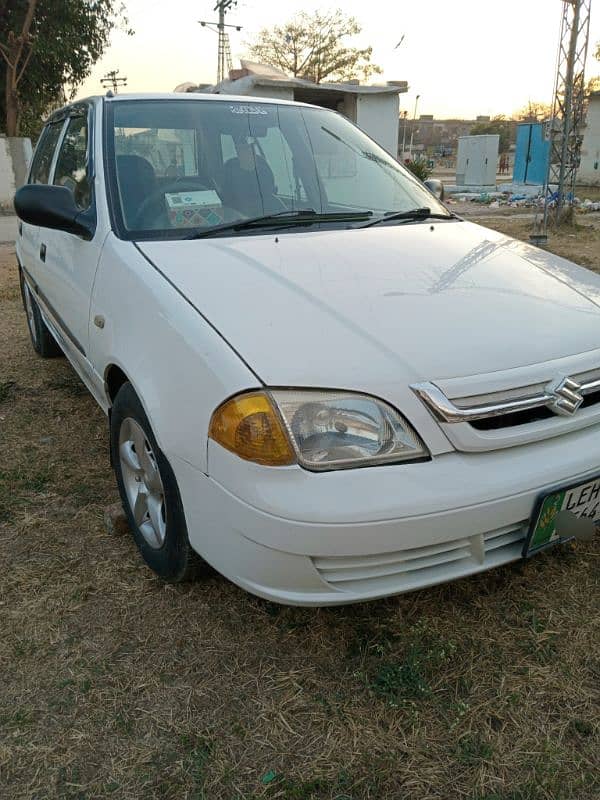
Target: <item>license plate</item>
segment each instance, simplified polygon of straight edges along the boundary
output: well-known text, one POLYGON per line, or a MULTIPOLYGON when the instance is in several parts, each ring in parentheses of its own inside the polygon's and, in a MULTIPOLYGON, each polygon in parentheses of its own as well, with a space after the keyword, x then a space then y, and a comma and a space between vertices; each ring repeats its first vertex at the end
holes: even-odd
POLYGON ((523 556, 527 557, 548 547, 571 540, 571 536, 559 536, 555 529, 555 520, 559 512, 565 510, 572 512, 576 517, 588 517, 595 521, 600 521, 600 477, 577 485, 553 492, 543 497, 539 503, 527 538, 523 550, 523 556))

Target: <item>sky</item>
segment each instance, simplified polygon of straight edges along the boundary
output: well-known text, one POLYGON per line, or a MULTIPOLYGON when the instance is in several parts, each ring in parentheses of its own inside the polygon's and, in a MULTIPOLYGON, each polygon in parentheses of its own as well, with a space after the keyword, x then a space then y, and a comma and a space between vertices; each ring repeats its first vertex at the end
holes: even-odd
MULTIPOLYGON (((408 80, 409 92, 401 96, 401 108, 414 114, 416 95, 420 95, 416 114, 432 114, 438 118, 451 117, 472 118, 481 114, 510 114, 526 105, 529 100, 551 103, 562 6, 561 0, 423 0, 419 2, 372 0, 368 3, 349 0, 311 5, 269 0, 241 0, 228 16, 228 21, 244 28, 230 33, 234 67, 246 53, 246 43, 253 40, 261 28, 283 23, 302 10, 343 8, 344 12, 357 18, 363 29, 355 45, 373 47, 373 59, 384 71, 370 81, 408 80), (404 34, 401 47, 395 47, 404 34)), ((170 91, 185 81, 210 83, 216 81, 217 35, 198 24, 198 20, 215 20, 214 0, 171 0, 167 3, 150 3, 146 0, 130 0, 125 2, 130 25, 136 32, 131 38, 120 31, 114 31, 110 46, 76 96, 81 97, 103 91, 99 80, 108 70, 117 69, 128 78, 127 92, 170 91)), ((592 8, 587 78, 600 73, 600 63, 591 56, 600 37, 600 6, 592 8)))

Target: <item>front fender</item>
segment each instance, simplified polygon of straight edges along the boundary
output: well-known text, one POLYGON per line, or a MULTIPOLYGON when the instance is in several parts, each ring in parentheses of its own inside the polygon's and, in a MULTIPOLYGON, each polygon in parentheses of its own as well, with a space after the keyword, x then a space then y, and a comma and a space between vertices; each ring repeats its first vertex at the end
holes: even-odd
POLYGON ((144 257, 132 242, 122 241, 110 233, 102 252, 93 291, 90 313, 90 360, 98 375, 105 375, 112 364, 118 366, 132 384, 145 410, 160 447, 167 456, 174 455, 207 473, 207 433, 212 412, 226 398, 239 391, 261 387, 260 381, 221 336, 160 272, 144 257), (105 318, 103 328, 97 327, 92 320, 98 316, 105 318))

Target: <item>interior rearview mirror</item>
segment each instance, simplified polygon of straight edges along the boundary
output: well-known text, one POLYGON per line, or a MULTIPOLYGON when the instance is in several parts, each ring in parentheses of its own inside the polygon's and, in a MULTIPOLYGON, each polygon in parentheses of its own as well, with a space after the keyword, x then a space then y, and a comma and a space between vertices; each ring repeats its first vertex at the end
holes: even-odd
POLYGON ((95 221, 93 212, 83 211, 76 205, 72 192, 67 187, 41 184, 28 184, 21 187, 16 193, 14 199, 14 204, 17 215, 22 221, 36 226, 61 230, 88 239, 92 239, 95 229, 95 221))

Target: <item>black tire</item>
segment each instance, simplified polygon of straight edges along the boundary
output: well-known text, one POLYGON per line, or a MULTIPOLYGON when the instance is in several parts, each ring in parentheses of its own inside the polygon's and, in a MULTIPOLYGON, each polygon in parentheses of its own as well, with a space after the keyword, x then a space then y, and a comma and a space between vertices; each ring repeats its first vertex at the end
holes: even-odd
MULTIPOLYGON (((166 581, 175 583, 195 579, 202 570, 203 563, 190 545, 182 502, 176 480, 170 465, 159 447, 143 408, 131 384, 126 382, 119 390, 113 404, 110 423, 110 442, 112 461, 123 506, 136 544, 145 562, 155 573, 166 581), (165 526, 164 541, 160 545, 157 540, 152 547, 140 526, 147 526, 151 517, 137 524, 125 481, 130 485, 131 473, 124 474, 120 448, 123 425, 131 427, 131 419, 142 429, 147 444, 152 449, 148 452, 160 476, 163 501, 161 518, 165 526)), ((139 484, 145 488, 144 479, 139 484)), ((129 470, 126 464, 125 473, 129 470)))
POLYGON ((31 341, 33 348, 38 355, 43 358, 55 358, 64 355, 62 350, 54 338, 43 319, 38 305, 23 277, 22 273, 20 273, 21 294, 31 341))

